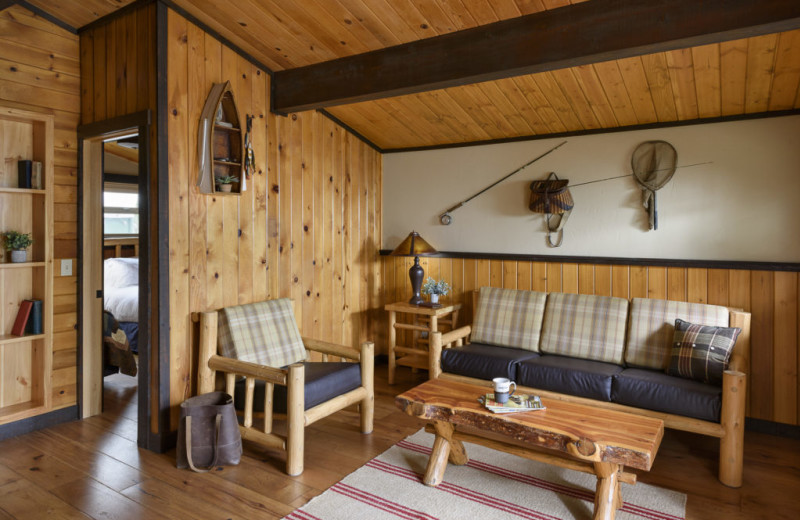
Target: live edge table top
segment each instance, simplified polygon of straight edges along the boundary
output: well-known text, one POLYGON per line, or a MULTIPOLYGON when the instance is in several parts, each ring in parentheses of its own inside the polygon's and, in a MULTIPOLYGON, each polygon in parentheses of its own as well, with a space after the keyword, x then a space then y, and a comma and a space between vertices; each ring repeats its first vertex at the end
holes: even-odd
POLYGON ((397 406, 411 416, 430 421, 442 421, 474 430, 490 432, 534 446, 558 451, 578 459, 616 464, 649 471, 663 436, 663 421, 646 417, 553 399, 541 398, 546 410, 505 414, 494 414, 477 401, 478 397, 490 391, 491 387, 437 379, 428 381, 397 396, 395 400, 397 406))

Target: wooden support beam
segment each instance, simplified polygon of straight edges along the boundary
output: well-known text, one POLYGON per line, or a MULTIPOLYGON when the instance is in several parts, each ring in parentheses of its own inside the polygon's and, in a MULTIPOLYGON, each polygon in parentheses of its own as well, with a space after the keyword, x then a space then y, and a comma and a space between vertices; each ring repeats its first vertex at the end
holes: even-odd
POLYGON ((375 51, 275 73, 273 83, 273 111, 287 113, 408 94, 522 75, 784 31, 800 27, 800 2, 794 0, 611 0, 594 0, 587 2, 537 13, 375 51))

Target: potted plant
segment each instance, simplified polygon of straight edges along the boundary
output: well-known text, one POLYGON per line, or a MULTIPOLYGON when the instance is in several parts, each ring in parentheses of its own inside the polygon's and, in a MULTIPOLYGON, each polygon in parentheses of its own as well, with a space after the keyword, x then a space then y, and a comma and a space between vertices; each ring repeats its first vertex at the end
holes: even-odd
POLYGON ((219 191, 224 192, 232 192, 232 183, 239 182, 239 178, 235 176, 217 176, 216 178, 217 184, 219 191))
POLYGON ((11 252, 11 263, 21 263, 27 261, 27 253, 26 249, 34 242, 31 234, 22 233, 15 231, 8 231, 3 234, 5 241, 5 249, 11 252))
POLYGON ((437 282, 432 277, 428 277, 422 288, 422 293, 430 295, 430 301, 435 304, 439 302, 439 295, 446 296, 450 290, 450 287, 447 282, 442 279, 437 282))

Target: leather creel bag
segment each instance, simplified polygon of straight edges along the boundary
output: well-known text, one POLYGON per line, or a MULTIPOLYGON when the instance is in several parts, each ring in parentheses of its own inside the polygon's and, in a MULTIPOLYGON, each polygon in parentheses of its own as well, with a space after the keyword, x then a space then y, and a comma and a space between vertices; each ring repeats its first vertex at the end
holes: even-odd
POLYGON ((237 465, 240 461, 242 453, 242 441, 232 397, 225 392, 212 392, 187 399, 181 405, 181 416, 178 430, 177 451, 176 455, 178 468, 189 468, 197 472, 205 472, 217 466, 226 465, 237 465))
POLYGON ((569 181, 565 179, 559 179, 555 173, 551 172, 546 180, 537 180, 532 182, 530 186, 531 193, 529 206, 530 210, 537 213, 550 214, 562 214, 572 209, 574 205, 573 199, 567 186, 569 181))

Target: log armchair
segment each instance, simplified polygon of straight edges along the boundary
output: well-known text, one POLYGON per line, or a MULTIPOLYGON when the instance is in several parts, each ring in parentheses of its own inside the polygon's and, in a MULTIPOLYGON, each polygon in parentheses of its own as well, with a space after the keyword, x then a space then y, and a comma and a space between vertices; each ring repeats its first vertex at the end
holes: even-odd
POLYGON ((286 472, 293 477, 304 471, 304 440, 305 426, 353 404, 359 404, 361 433, 372 433, 374 412, 373 369, 374 344, 366 341, 357 349, 301 337, 296 325, 291 300, 281 299, 222 309, 218 311, 197 313, 194 318, 200 323, 199 342, 198 393, 215 391, 217 371, 224 374, 226 392, 233 396, 238 408, 243 411, 240 429, 243 439, 286 452, 286 472), (288 424, 286 436, 273 433, 273 418, 284 418, 288 424), (322 362, 306 362, 309 350, 322 353, 322 362), (263 416, 261 428, 254 426, 254 416, 263 416), (352 362, 329 361, 328 356, 335 356, 352 362))

